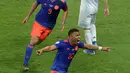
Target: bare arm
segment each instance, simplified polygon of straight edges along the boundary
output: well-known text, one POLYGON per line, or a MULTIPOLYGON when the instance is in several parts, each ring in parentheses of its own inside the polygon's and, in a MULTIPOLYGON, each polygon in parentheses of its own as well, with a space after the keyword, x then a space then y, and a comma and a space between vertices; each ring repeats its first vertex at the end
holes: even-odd
POLYGON ((28 20, 37 7, 38 6, 36 0, 32 5, 32 6, 29 12, 26 17, 23 21, 23 24, 25 24, 28 20))
POLYGON ((64 25, 68 15, 68 6, 65 7, 67 8, 65 8, 62 20, 62 27, 61 31, 65 30, 64 29, 64 25))
POLYGON ((48 46, 36 51, 36 52, 39 56, 41 53, 52 51, 56 50, 56 46, 54 45, 50 45, 52 46, 48 46))
POLYGON ((84 48, 87 49, 100 50, 109 52, 110 51, 110 47, 104 47, 92 45, 88 44, 84 44, 84 48))
POLYGON ((105 2, 105 8, 104 12, 105 16, 108 16, 109 14, 108 2, 108 0, 105 0, 104 4, 105 2))

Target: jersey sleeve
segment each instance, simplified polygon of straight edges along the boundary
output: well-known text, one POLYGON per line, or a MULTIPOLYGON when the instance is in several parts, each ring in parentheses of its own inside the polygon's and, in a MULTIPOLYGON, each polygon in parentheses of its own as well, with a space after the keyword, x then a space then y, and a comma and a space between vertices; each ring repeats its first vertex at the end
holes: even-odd
POLYGON ((62 6, 62 10, 65 11, 69 8, 68 7, 66 2, 67 1, 63 2, 62 6))
POLYGON ((54 44, 58 50, 60 47, 61 49, 61 45, 62 46, 60 41, 58 41, 54 44))
POLYGON ((83 48, 84 47, 84 43, 80 42, 79 41, 78 46, 79 48, 83 48))
POLYGON ((42 2, 39 2, 42 0, 36 0, 37 5, 38 5, 42 2))

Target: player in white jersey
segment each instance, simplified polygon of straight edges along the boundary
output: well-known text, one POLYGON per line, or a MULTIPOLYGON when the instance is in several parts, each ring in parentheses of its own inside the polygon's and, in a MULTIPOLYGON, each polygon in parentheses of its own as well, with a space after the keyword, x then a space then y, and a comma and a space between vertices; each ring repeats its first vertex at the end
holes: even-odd
MULTIPOLYGON (((79 17, 78 26, 79 26, 84 29, 86 43, 89 44, 97 45, 96 34, 96 29, 95 24, 96 18, 96 14, 98 11, 98 0, 81 0, 80 9, 79 17)), ((108 16, 109 15, 108 0, 104 0, 105 2, 105 8, 104 12, 105 16, 108 16)), ((87 53, 92 55, 96 53, 95 52, 94 50, 85 50, 82 52, 87 53)))

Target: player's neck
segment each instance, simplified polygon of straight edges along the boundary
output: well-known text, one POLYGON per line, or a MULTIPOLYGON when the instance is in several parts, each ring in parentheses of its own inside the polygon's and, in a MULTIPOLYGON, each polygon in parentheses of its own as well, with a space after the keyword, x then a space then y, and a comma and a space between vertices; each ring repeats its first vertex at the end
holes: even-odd
POLYGON ((68 39, 70 44, 70 45, 74 46, 75 45, 75 41, 74 43, 71 39, 68 39))

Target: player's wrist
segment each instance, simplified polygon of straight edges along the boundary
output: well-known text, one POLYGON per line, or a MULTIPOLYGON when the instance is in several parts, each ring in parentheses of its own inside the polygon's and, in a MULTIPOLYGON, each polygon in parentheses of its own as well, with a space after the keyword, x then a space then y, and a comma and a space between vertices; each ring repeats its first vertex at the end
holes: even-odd
POLYGON ((104 48, 102 46, 98 46, 98 50, 102 50, 104 48))

